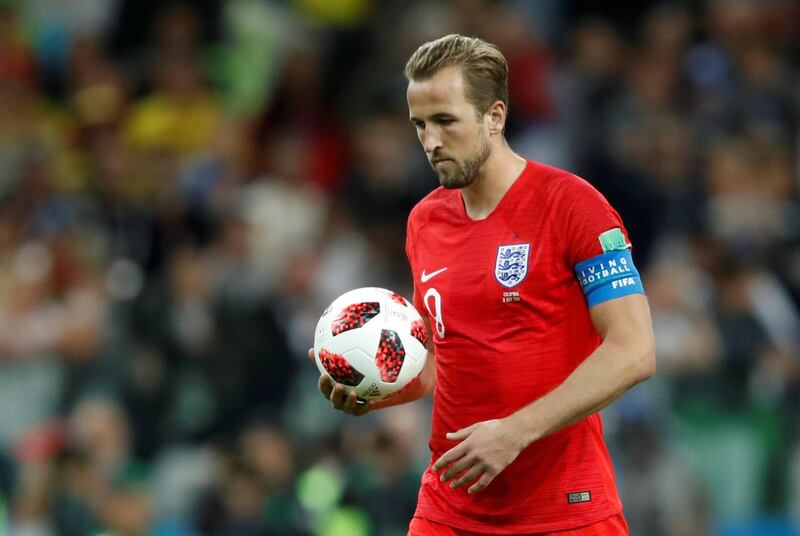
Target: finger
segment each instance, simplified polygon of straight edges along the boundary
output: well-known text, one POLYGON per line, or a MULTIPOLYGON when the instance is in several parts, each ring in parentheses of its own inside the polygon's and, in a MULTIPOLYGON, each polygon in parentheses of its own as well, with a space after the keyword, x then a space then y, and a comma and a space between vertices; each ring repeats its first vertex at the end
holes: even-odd
POLYGON ((311 361, 314 362, 315 362, 315 358, 314 351, 313 347, 308 349, 308 356, 311 361))
POLYGON ((483 473, 483 468, 477 465, 475 465, 450 484, 451 489, 456 489, 470 482, 472 482, 479 478, 483 473))
POLYGON ((469 456, 464 456, 457 461, 453 463, 442 473, 441 478, 442 481, 445 482, 454 478, 475 464, 469 456))
POLYGON ((345 393, 345 396, 342 410, 349 414, 355 414, 357 410, 358 398, 357 394, 355 390, 351 390, 345 393))
POLYGON ((335 385, 330 376, 324 374, 320 376, 318 383, 318 389, 326 399, 330 399, 332 391, 335 385))
POLYGON ((354 415, 359 416, 364 415, 376 408, 374 401, 363 401, 363 403, 359 402, 356 407, 354 415))
POLYGON ((470 487, 467 490, 469 494, 474 494, 479 493, 485 490, 486 488, 492 481, 496 475, 492 475, 488 472, 484 472, 478 481, 470 487))
POLYGON ((357 396, 356 391, 351 391, 342 395, 345 396, 343 411, 354 416, 362 416, 374 409, 374 402, 363 399, 357 396))
POLYGON ((470 435, 473 431, 480 423, 476 423, 474 424, 462 429, 455 432, 450 432, 446 434, 446 438, 450 440, 459 441, 464 439, 470 435))
POLYGON ((345 399, 345 392, 343 384, 336 383, 331 391, 329 399, 334 408, 338 410, 342 410, 344 405, 345 399))
POLYGON ((445 452, 434 464, 432 469, 435 471, 439 471, 462 457, 466 450, 462 443, 445 452))

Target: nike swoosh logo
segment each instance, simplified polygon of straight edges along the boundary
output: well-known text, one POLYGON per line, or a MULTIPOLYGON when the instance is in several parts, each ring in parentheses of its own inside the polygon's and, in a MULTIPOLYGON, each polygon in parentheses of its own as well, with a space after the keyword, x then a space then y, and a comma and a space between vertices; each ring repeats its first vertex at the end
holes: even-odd
POLYGON ((447 270, 447 267, 445 267, 428 274, 426 274, 424 269, 420 277, 422 283, 425 283, 437 275, 447 270))

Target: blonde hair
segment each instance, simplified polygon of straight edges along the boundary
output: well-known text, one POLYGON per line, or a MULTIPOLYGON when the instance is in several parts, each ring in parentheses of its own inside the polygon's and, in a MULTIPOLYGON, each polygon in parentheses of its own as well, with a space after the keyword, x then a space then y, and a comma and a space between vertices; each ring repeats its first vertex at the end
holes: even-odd
POLYGON ((464 78, 466 97, 480 115, 486 112, 493 102, 500 100, 508 107, 508 89, 507 85, 508 67, 505 57, 496 46, 479 38, 468 37, 457 34, 451 34, 423 44, 410 57, 405 67, 405 76, 410 81, 424 80, 431 77, 444 68, 454 66, 460 67, 464 78))

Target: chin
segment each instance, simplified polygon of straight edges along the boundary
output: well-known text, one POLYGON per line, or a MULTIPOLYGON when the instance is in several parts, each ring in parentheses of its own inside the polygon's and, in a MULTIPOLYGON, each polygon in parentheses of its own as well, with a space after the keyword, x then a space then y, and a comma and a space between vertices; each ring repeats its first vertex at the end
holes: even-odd
POLYGON ((471 184, 473 180, 469 180, 462 178, 456 178, 446 177, 444 178, 440 176, 439 181, 441 186, 446 189, 461 189, 471 184))

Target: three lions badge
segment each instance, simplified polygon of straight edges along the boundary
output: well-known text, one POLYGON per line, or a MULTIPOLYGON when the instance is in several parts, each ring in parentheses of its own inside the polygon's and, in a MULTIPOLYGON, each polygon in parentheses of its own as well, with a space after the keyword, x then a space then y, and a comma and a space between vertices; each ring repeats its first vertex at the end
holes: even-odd
POLYGON ((501 245, 498 250, 495 267, 495 277, 500 284, 507 288, 511 288, 521 283, 527 275, 530 246, 527 242, 526 244, 501 245))

